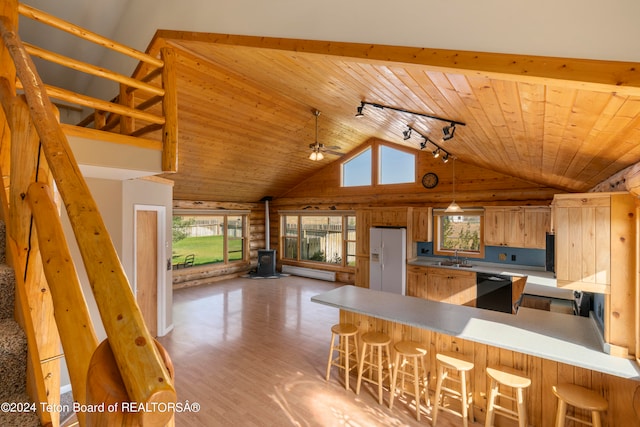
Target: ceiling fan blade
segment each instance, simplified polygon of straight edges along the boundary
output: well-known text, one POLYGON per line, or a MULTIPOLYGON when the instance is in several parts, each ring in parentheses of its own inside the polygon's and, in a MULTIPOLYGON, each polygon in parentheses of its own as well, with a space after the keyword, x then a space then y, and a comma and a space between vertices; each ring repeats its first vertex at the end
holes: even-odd
POLYGON ((330 150, 320 150, 323 151, 325 153, 338 156, 342 156, 345 154, 336 151, 330 150))
POLYGON ((342 148, 339 146, 325 146, 323 147, 327 149, 338 150, 342 148))

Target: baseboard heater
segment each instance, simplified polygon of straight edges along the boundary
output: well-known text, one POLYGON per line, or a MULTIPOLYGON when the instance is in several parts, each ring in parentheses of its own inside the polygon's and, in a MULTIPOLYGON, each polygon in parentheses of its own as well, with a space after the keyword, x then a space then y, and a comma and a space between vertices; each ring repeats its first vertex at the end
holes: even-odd
POLYGON ((336 281, 336 273, 332 271, 328 271, 296 266, 286 265, 282 265, 282 273, 285 273, 298 276, 311 278, 323 280, 328 281, 336 281))

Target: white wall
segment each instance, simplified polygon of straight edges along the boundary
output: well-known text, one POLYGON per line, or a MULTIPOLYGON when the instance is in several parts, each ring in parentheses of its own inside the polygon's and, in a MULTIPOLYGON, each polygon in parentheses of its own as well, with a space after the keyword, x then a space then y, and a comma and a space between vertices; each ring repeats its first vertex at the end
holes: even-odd
MULTIPOLYGON (((90 178, 85 178, 103 219, 130 283, 134 281, 135 275, 133 255, 134 251, 134 226, 135 220, 134 205, 141 204, 166 207, 166 235, 168 239, 168 253, 171 254, 171 241, 172 185, 142 180, 130 180, 124 181, 90 178)), ((80 254, 66 211, 64 209, 61 217, 64 231, 67 238, 70 250, 75 262, 78 274, 99 342, 107 338, 80 254)), ((165 320, 164 324, 158 324, 158 334, 165 334, 172 329, 172 278, 171 271, 167 271, 163 290, 165 303, 163 307, 158 306, 158 311, 163 313, 159 316, 165 320)), ((70 382, 63 358, 61 384, 62 390, 66 391, 70 382)))
MULTIPOLYGON (((640 62, 640 26, 637 21, 640 16, 640 2, 636 0, 481 0, 326 0, 321 2, 309 0, 150 0, 95 2, 83 0, 25 0, 31 5, 142 51, 148 46, 156 30, 162 29, 367 43, 447 49, 640 62)), ((59 34, 52 36, 25 20, 20 25, 20 35, 39 46, 48 47, 88 61, 130 75, 137 63, 109 54, 98 61, 100 51, 75 42, 69 42, 59 34)), ((71 87, 82 93, 91 93, 105 99, 117 93, 117 87, 96 87, 88 79, 52 72, 44 80, 66 88, 71 87)))

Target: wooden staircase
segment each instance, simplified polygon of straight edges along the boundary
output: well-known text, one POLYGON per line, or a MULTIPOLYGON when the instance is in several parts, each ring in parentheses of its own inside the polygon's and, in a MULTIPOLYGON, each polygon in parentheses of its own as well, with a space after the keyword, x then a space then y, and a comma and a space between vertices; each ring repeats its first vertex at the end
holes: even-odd
POLYGON ((27 346, 25 334, 14 318, 15 280, 14 270, 6 264, 5 251, 5 224, 0 221, 0 406, 0 426, 41 426, 35 409, 34 403, 30 401, 26 392, 26 370, 27 346))

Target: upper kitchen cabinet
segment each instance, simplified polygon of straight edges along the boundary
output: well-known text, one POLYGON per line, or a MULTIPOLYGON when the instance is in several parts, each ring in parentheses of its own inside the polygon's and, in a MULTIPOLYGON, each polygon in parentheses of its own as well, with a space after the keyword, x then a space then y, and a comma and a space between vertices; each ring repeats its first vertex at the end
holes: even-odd
POLYGON ((556 195, 553 202, 555 241, 555 263, 558 286, 587 291, 609 294, 611 283, 622 280, 627 281, 633 274, 633 257, 635 253, 635 206, 632 197, 627 193, 590 193, 586 194, 568 194, 556 195))
POLYGON ((551 208, 547 206, 542 206, 538 207, 524 207, 524 248, 542 249, 546 249, 546 234, 550 231, 551 215, 551 208))
POLYGON ((542 206, 538 207, 524 207, 514 206, 512 207, 485 207, 484 222, 485 220, 484 239, 485 245, 490 246, 504 246, 524 248, 545 249, 545 236, 547 231, 549 231, 550 217, 550 208, 542 206))
POLYGON ((410 209, 412 216, 413 225, 412 234, 412 239, 416 242, 429 242, 433 241, 433 213, 432 208, 414 208, 410 209))
POLYGON ((614 193, 563 194, 554 196, 553 214, 555 237, 555 262, 557 282, 559 287, 605 294, 604 315, 604 340, 609 347, 609 352, 626 358, 635 349, 635 317, 634 298, 635 290, 636 230, 635 205, 634 198, 626 192, 614 193))
POLYGON ((383 227, 407 227, 407 207, 402 208, 375 208, 371 210, 371 226, 376 227, 382 226, 383 227))

